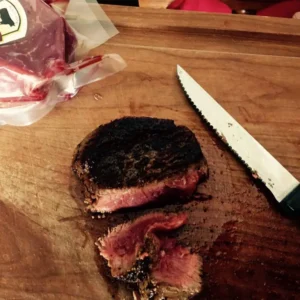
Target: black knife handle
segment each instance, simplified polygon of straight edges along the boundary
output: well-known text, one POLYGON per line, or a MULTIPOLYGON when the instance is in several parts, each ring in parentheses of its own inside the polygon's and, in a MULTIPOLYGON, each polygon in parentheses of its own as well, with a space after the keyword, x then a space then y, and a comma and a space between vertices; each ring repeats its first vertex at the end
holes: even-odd
POLYGON ((283 199, 280 203, 282 205, 286 212, 294 216, 300 216, 300 183, 292 192, 283 199))

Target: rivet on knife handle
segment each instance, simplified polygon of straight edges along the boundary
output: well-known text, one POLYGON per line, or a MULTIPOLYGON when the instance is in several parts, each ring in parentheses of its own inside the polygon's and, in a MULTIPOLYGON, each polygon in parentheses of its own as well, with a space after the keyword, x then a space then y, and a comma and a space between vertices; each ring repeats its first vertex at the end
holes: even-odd
POLYGON ((177 73, 181 84, 192 105, 211 126, 217 134, 232 150, 251 171, 254 177, 260 179, 272 193, 279 204, 289 211, 292 214, 300 214, 300 182, 285 168, 256 140, 216 101, 210 95, 182 68, 178 64, 177 69, 177 73))

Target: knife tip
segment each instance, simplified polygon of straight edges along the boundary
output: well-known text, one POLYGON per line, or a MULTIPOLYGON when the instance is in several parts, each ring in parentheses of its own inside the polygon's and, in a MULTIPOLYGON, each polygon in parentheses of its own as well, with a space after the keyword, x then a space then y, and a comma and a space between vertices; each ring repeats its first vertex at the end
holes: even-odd
POLYGON ((177 65, 177 73, 180 74, 183 70, 183 69, 178 63, 177 65))

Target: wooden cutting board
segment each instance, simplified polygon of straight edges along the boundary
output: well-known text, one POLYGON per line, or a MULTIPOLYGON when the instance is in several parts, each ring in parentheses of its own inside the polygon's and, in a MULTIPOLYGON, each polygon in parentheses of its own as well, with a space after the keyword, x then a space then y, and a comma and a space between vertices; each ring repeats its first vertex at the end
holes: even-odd
MULTIPOLYGON (((132 217, 132 214, 110 216, 106 221, 93 219, 83 213, 79 197, 74 191, 71 178, 70 165, 74 148, 88 133, 100 124, 125 115, 171 118, 178 124, 187 125, 197 135, 209 164, 211 178, 199 188, 202 194, 212 196, 210 200, 193 201, 182 208, 189 212, 189 224, 180 233, 181 240, 200 252, 204 261, 204 289, 198 299, 300 299, 300 220, 290 220, 281 215, 272 198, 261 186, 257 186, 240 163, 202 122, 187 102, 175 76, 176 64, 180 64, 289 170, 300 180, 300 22, 296 20, 203 14, 197 13, 104 6, 108 15, 121 32, 93 53, 118 53, 128 62, 128 68, 117 75, 84 88, 72 101, 58 105, 48 116, 32 126, 20 128, 6 126, 0 128, 0 201, 0 299, 102 299, 131 299, 116 285, 111 285, 104 275, 94 245, 97 236, 106 232, 108 226, 132 217)), ((175 206, 166 206, 166 210, 179 209, 175 206)))

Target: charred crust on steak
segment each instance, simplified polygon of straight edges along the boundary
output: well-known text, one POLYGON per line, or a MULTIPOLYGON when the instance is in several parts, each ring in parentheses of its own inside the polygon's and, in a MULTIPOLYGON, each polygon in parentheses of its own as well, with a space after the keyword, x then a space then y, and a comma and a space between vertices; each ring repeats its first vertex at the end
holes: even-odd
POLYGON ((109 230, 107 235, 98 239, 97 245, 101 256, 107 260, 107 264, 111 269, 111 276, 122 281, 132 288, 139 291, 140 299, 136 295, 136 299, 146 300, 147 299, 179 299, 186 300, 200 292, 202 283, 201 276, 202 261, 200 257, 185 246, 181 244, 174 238, 167 237, 166 234, 170 233, 187 223, 187 214, 182 214, 149 213, 131 222, 121 224, 109 230))
POLYGON ((137 260, 134 266, 129 272, 124 275, 117 278, 127 283, 133 284, 137 284, 146 280, 148 275, 150 271, 151 259, 150 257, 147 257, 144 259, 137 260))
POLYGON ((118 278, 128 283, 138 284, 147 280, 149 274, 152 266, 158 259, 157 253, 159 252, 159 246, 160 246, 157 242, 157 237, 150 233, 145 236, 143 246, 139 252, 138 257, 141 257, 141 259, 138 259, 135 264, 130 271, 126 274, 118 278))
POLYGON ((178 173, 185 172, 189 166, 195 164, 204 159, 200 146, 194 134, 186 126, 176 126, 173 120, 144 117, 125 117, 100 126, 86 137, 77 147, 72 166, 74 171, 81 180, 85 182, 86 188, 91 191, 94 190, 93 185, 95 185, 99 188, 110 188, 108 189, 143 186, 148 183, 163 179, 178 173))
POLYGON ((156 285, 154 285, 148 278, 148 281, 143 282, 139 287, 139 292, 143 299, 146 298, 150 300, 154 300, 157 294, 157 289, 156 285))

